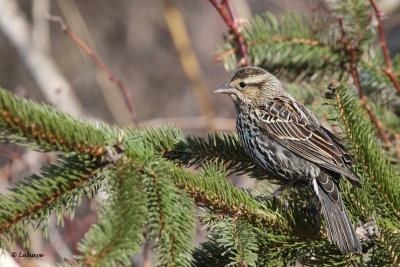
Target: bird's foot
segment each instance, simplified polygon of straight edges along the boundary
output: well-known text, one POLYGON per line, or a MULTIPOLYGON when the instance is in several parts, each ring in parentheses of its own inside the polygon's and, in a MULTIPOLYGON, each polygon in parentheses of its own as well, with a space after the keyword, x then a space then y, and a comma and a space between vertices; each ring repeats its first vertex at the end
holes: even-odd
POLYGON ((267 196, 258 196, 258 200, 259 199, 262 201, 266 201, 270 199, 271 198, 281 195, 284 190, 291 186, 299 180, 297 179, 292 179, 294 180, 290 180, 287 184, 285 184, 280 187, 274 192, 271 195, 267 196))
POLYGON ((308 208, 304 208, 308 213, 314 216, 316 224, 315 225, 315 233, 319 232, 321 227, 321 223, 322 207, 321 205, 318 205, 318 209, 315 205, 312 205, 312 206, 308 208))

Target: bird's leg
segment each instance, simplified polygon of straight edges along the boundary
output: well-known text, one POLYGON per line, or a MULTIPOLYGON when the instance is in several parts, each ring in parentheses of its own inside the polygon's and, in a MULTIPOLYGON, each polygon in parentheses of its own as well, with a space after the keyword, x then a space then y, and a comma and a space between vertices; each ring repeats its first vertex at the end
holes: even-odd
POLYGON ((320 230, 321 226, 321 220, 322 210, 322 206, 323 205, 319 204, 318 210, 315 216, 317 224, 316 225, 316 232, 318 232, 320 230))
POLYGON ((264 200, 265 201, 273 197, 279 196, 284 190, 292 185, 298 181, 300 179, 293 179, 288 182, 288 183, 283 185, 280 187, 274 192, 271 195, 267 196, 263 196, 259 197, 260 200, 264 200))
POLYGON ((321 221, 322 209, 322 205, 320 204, 319 203, 318 208, 314 205, 313 205, 309 208, 307 208, 307 210, 314 218, 316 223, 314 231, 315 231, 315 233, 319 232, 319 231, 321 227, 321 221))

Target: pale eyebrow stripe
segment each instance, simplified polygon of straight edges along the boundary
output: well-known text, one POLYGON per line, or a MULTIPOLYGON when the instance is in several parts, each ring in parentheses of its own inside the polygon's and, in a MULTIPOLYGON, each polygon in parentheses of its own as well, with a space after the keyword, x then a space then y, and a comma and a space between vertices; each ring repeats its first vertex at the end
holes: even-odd
POLYGON ((257 83, 265 81, 267 77, 265 76, 267 75, 259 75, 255 76, 252 76, 247 78, 246 81, 249 83, 257 83))

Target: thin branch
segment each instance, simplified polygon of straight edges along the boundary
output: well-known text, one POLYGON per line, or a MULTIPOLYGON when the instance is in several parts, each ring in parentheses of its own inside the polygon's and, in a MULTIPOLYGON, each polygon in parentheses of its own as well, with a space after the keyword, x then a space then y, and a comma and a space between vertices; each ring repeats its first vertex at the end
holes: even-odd
POLYGON ((47 14, 47 18, 51 21, 59 23, 60 26, 63 32, 67 35, 80 47, 90 56, 99 68, 104 73, 105 73, 111 82, 115 83, 118 87, 124 98, 125 102, 130 114, 131 119, 137 129, 139 126, 137 115, 133 106, 131 93, 126 89, 121 80, 115 77, 107 68, 100 59, 93 51, 92 49, 87 46, 84 42, 71 31, 69 30, 62 17, 49 14, 47 14))
POLYGON ((369 13, 367 14, 369 18, 368 22, 367 22, 363 28, 359 33, 356 40, 354 42, 352 46, 355 47, 359 45, 362 38, 367 30, 369 25, 371 24, 372 20, 372 16, 371 12, 367 12, 369 13))
POLYGON ((383 12, 379 9, 374 0, 370 0, 370 2, 375 12, 378 23, 379 36, 380 40, 380 45, 382 49, 384 56, 386 64, 386 68, 381 69, 389 78, 397 90, 397 91, 400 95, 400 85, 396 78, 395 74, 393 72, 392 66, 388 51, 384 33, 382 23, 382 18, 383 12))
POLYGON ((68 187, 63 190, 53 193, 49 196, 45 196, 41 202, 35 203, 28 206, 21 212, 17 214, 11 215, 7 221, 0 224, 0 232, 5 233, 10 227, 14 225, 18 222, 25 219, 30 217, 38 213, 42 209, 48 207, 57 200, 63 197, 69 193, 72 190, 84 183, 85 181, 90 179, 94 176, 95 172, 88 171, 85 175, 81 177, 81 180, 75 181, 68 186, 68 187))
POLYGON ((251 65, 248 59, 247 49, 246 42, 241 31, 240 26, 239 20, 235 11, 233 5, 230 0, 221 0, 220 4, 217 3, 217 0, 209 0, 210 2, 217 10, 226 24, 230 29, 234 35, 239 47, 239 50, 242 57, 239 62, 239 65, 244 66, 249 66, 251 65))
POLYGON ((367 101, 367 99, 364 94, 360 82, 360 80, 356 64, 356 56, 357 52, 354 46, 352 45, 347 37, 342 18, 331 15, 331 17, 337 21, 339 25, 341 30, 343 43, 348 51, 346 51, 350 56, 350 73, 354 81, 354 83, 358 91, 361 105, 364 106, 370 118, 374 124, 379 134, 382 138, 385 144, 387 149, 392 145, 388 137, 381 127, 377 119, 367 101))
POLYGON ((321 56, 322 59, 329 64, 341 70, 346 72, 350 72, 350 70, 345 67, 338 64, 332 61, 328 58, 324 56, 321 56))

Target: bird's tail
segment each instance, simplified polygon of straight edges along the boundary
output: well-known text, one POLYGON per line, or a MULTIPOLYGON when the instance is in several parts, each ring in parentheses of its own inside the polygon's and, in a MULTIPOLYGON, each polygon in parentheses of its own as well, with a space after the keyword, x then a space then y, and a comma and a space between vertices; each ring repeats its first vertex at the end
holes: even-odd
MULTIPOLYGON (((333 185, 332 189, 333 191, 337 190, 337 198, 335 202, 326 191, 325 187, 315 180, 314 181, 314 189, 316 192, 322 206, 327 228, 327 232, 328 238, 338 245, 341 252, 346 253, 350 252, 361 253, 361 244, 358 237, 355 232, 344 205, 339 191, 336 185, 331 181, 333 185)), ((328 192, 332 193, 332 191, 328 191, 328 192)))

